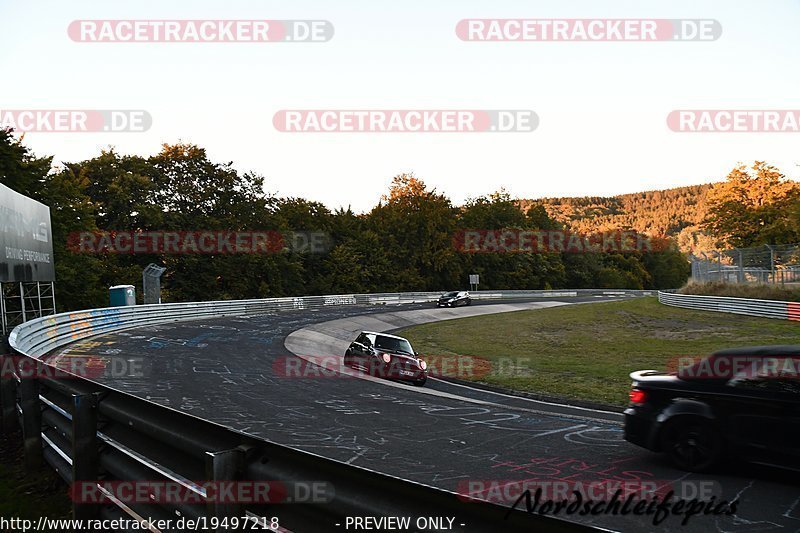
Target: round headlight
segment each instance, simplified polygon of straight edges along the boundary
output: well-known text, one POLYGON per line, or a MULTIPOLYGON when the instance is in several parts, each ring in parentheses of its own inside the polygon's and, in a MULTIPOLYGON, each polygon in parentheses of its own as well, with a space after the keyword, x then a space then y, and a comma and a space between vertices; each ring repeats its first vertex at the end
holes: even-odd
POLYGON ((389 363, 391 362, 391 356, 388 354, 384 353, 382 356, 384 362, 388 364, 389 363))
POLYGON ((427 363, 424 361, 420 359, 419 362, 419 364, 423 371, 427 369, 427 363))

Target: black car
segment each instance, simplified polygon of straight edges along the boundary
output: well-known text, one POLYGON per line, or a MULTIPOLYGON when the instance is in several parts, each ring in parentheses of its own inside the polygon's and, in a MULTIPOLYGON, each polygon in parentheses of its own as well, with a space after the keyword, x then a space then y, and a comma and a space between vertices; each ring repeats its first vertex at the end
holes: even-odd
POLYGON ((630 407, 625 410, 624 438, 630 442, 653 451, 666 453, 676 467, 691 471, 707 471, 726 459, 732 458, 796 470, 800 469, 800 345, 740 348, 720 351, 670 373, 647 370, 631 373, 630 407))
POLYGON ((437 307, 448 307, 467 306, 471 304, 471 298, 468 291, 455 291, 442 294, 437 301, 437 307))
POLYGON ((363 331, 349 346, 344 356, 344 365, 359 369, 372 375, 389 379, 408 381, 416 385, 424 385, 427 380, 427 365, 414 350, 408 340, 397 336, 381 333, 363 331))

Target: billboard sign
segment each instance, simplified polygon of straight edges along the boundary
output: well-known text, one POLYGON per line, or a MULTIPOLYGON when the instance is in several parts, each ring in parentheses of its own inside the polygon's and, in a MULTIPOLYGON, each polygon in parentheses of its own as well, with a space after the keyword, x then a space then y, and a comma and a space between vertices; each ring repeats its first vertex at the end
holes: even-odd
POLYGON ((17 192, 0 183, 0 282, 52 282, 55 276, 53 261, 52 233, 49 207, 17 192))

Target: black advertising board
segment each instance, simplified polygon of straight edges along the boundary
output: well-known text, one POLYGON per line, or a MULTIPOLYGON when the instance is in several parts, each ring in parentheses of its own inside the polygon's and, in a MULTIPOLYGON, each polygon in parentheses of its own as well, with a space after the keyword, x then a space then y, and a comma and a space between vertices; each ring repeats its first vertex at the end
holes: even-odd
POLYGON ((0 183, 0 282, 54 282, 54 274, 52 236, 49 207, 17 192, 0 183))

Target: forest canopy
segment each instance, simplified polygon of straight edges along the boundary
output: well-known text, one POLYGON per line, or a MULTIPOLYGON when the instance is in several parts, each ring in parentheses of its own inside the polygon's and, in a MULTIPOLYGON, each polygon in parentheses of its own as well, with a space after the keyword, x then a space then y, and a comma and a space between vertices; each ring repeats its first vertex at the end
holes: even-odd
POLYGON ((109 285, 135 284, 141 300, 141 270, 151 262, 165 266, 162 297, 167 302, 325 294, 406 291, 438 291, 467 288, 469 274, 480 274, 481 289, 615 288, 647 289, 679 287, 688 279, 687 258, 672 245, 649 251, 593 253, 465 253, 454 244, 454 236, 464 230, 558 230, 567 227, 538 203, 525 206, 504 191, 472 198, 463 205, 455 205, 446 195, 427 186, 421 178, 408 174, 397 175, 373 209, 359 215, 348 208, 333 210, 312 199, 276 197, 265 192, 268 183, 261 175, 238 172, 231 163, 212 162, 203 148, 189 144, 165 144, 159 153, 147 156, 121 154, 111 147, 90 159, 53 166, 52 158, 35 156, 10 130, 0 130, 0 178, 4 184, 51 207, 59 310, 107 306, 109 285), (297 232, 322 232, 329 240, 324 252, 315 253, 290 249, 272 253, 223 254, 117 253, 81 253, 69 245, 78 233, 151 232, 164 230, 186 232, 202 230, 297 232))

